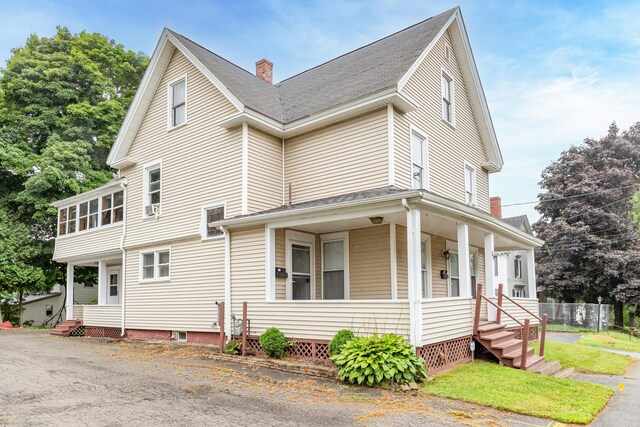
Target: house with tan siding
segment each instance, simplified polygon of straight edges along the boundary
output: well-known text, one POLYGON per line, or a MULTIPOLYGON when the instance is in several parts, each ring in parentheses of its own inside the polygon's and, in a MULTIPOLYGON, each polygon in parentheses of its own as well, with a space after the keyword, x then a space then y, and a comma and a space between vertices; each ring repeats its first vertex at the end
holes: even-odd
MULTIPOLYGON (((534 278, 534 250, 542 241, 489 215, 489 176, 502 170, 503 162, 460 10, 455 8, 275 84, 270 61, 258 61, 254 75, 168 28, 164 30, 107 161, 118 177, 103 187, 54 203, 60 212, 54 259, 67 265, 67 281, 73 285, 74 266, 97 266, 99 277, 98 305, 81 307, 67 306, 67 319, 82 322, 86 333, 135 339, 173 339, 216 344, 236 333, 246 303, 249 343, 273 325, 320 357, 326 356, 326 344, 340 328, 363 334, 392 332, 404 336, 435 368, 469 358, 469 344, 477 329, 474 314, 485 323, 495 321, 493 252, 517 249, 526 254, 530 277, 534 278), (479 283, 486 298, 475 298, 479 283)), ((536 325, 537 301, 533 279, 529 298, 518 298, 503 326, 516 328, 525 317, 536 325)), ((74 286, 67 286, 67 301, 73 301, 74 286)))

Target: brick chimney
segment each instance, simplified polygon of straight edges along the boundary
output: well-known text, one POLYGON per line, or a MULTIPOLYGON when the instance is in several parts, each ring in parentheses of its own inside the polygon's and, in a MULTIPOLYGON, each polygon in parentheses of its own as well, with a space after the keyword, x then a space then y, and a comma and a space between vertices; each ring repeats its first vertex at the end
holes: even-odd
POLYGON ((491 197, 490 200, 490 211, 491 215, 499 219, 503 218, 502 217, 502 209, 501 198, 499 197, 491 197))
POLYGON ((272 83, 273 64, 269 61, 265 59, 261 59, 260 61, 256 62, 256 76, 262 79, 271 85, 272 83))

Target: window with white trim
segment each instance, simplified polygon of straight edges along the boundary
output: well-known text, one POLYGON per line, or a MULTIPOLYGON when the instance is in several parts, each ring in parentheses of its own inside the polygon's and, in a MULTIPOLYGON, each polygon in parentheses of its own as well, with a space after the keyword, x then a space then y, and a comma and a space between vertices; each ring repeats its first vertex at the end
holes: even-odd
POLYGON ((102 196, 101 211, 101 225, 107 225, 119 222, 123 220, 123 213, 124 195, 123 190, 102 196))
POLYGON ((59 210, 58 225, 58 235, 61 236, 66 234, 70 234, 76 232, 76 223, 77 207, 74 205, 59 210))
POLYGON ((48 316, 52 316, 53 314, 53 305, 46 305, 45 310, 45 315, 48 316))
POLYGON ((171 103, 171 108, 170 112, 171 116, 171 127, 175 127, 186 123, 186 79, 182 77, 182 79, 170 85, 171 103))
POLYGON ((335 233, 321 236, 322 244, 322 286, 323 290, 322 295, 323 299, 327 300, 336 299, 348 299, 348 233, 335 233))
POLYGON ((143 196, 144 200, 144 216, 150 216, 159 212, 162 199, 162 170, 161 163, 157 162, 144 168, 144 174, 143 178, 144 190, 143 196))
POLYGON ((522 260, 520 256, 516 256, 514 260, 514 277, 520 279, 522 279, 522 260))
POLYGON ((442 70, 441 80, 442 90, 442 119, 446 121, 451 124, 455 123, 454 122, 454 82, 452 77, 451 77, 442 70))
POLYGON ((497 256, 493 256, 494 274, 494 276, 499 276, 499 271, 498 267, 499 263, 498 262, 498 258, 497 256))
POLYGON ((465 203, 471 206, 475 206, 477 197, 476 182, 476 168, 469 164, 465 162, 464 172, 465 176, 465 203))
POLYGON ((286 269, 288 274, 286 294, 288 300, 309 300, 316 299, 315 280, 315 235, 311 234, 287 230, 285 233, 286 245, 286 269))
MULTIPOLYGON (((449 297, 460 297, 460 285, 459 262, 458 252, 449 250, 450 257, 449 258, 449 297)), ((477 251, 471 248, 469 258, 471 287, 472 291, 472 297, 476 297, 477 269, 477 251)))
POLYGON ((431 280, 430 276, 431 270, 431 264, 430 260, 431 254, 431 242, 430 238, 423 236, 421 243, 421 269, 422 299, 431 298, 431 280))
POLYGON ((88 229, 96 228, 98 225, 98 200, 97 198, 86 202, 80 203, 78 209, 79 213, 78 218, 78 230, 81 231, 88 229))
POLYGON ((162 250, 158 250, 141 253, 141 280, 153 280, 168 279, 170 276, 170 249, 164 249, 162 250))
POLYGON ((220 227, 213 227, 209 224, 221 220, 225 218, 225 205, 223 204, 216 205, 206 206, 202 208, 201 227, 201 234, 203 239, 213 238, 223 236, 224 233, 220 227))
POLYGON ((411 148, 412 170, 412 188, 417 189, 428 189, 428 156, 427 137, 415 131, 411 131, 411 148))

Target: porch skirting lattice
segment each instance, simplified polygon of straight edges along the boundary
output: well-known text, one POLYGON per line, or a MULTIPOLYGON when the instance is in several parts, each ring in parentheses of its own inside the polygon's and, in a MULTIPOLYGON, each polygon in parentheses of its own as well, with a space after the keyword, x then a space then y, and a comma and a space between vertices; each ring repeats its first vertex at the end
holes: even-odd
POLYGON ((440 371, 461 363, 471 361, 471 353, 470 346, 471 336, 451 340, 419 347, 416 350, 417 355, 425 360, 426 372, 431 373, 440 371))
POLYGON ((112 327, 102 327, 84 326, 84 336, 88 337, 101 338, 121 338, 121 329, 112 327))
MULTIPOLYGON (((328 341, 323 340, 300 338, 293 339, 287 339, 291 344, 287 349, 286 355, 289 357, 319 361, 329 360, 328 347, 328 341)), ((255 336, 247 336, 247 348, 252 350, 257 354, 264 354, 259 341, 259 337, 255 336)))

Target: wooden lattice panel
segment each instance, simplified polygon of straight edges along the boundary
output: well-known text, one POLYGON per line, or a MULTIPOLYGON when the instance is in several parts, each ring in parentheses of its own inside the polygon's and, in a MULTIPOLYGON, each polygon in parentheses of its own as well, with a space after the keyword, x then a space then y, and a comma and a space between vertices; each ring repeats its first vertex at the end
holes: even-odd
POLYGON ((71 331, 69 335, 70 336, 84 336, 85 334, 85 327, 83 326, 79 326, 71 331))
POLYGON ((457 339, 429 345, 417 348, 417 354, 424 359, 427 372, 435 372, 441 370, 459 363, 471 360, 471 356, 470 343, 471 337, 465 337, 457 339))
MULTIPOLYGON (((328 347, 328 343, 317 340, 305 339, 288 339, 289 343, 294 343, 288 347, 285 354, 289 357, 311 360, 329 360, 328 347)), ((263 352, 258 337, 252 336, 254 337, 247 337, 247 347, 256 354, 263 354, 263 352)))
POLYGON ((101 338, 121 338, 121 332, 120 328, 102 327, 97 327, 85 326, 84 336, 90 337, 101 338))
POLYGON ((258 338, 247 338, 246 343, 247 341, 247 346, 255 352, 255 354, 263 354, 263 352, 258 338))
MULTIPOLYGON (((529 339, 530 341, 539 339, 539 334, 538 325, 533 325, 535 326, 530 326, 529 331, 529 339)), ((510 329, 515 335, 515 339, 522 339, 522 334, 523 328, 513 328, 515 329, 510 329)))

